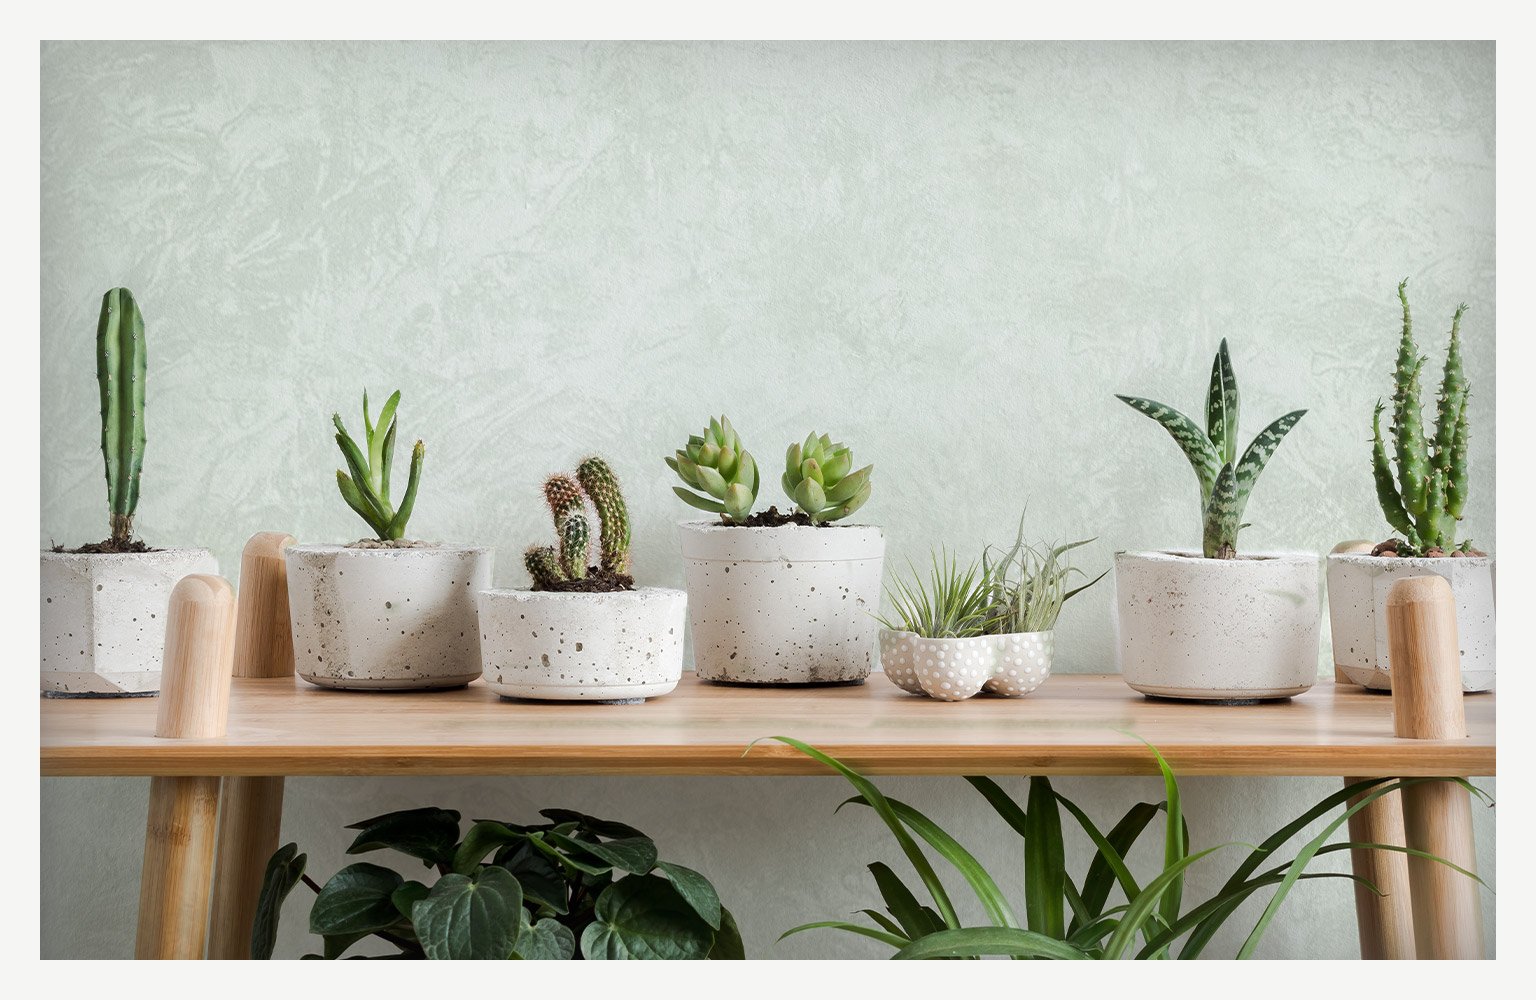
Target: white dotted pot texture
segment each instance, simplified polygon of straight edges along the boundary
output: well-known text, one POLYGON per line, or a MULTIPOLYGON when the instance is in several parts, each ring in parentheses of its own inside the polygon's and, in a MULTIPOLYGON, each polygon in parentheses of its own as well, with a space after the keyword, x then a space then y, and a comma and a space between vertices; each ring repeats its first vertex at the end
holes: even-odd
POLYGON ((1334 663, 1352 682, 1377 690, 1392 690, 1385 601, 1393 584, 1405 577, 1435 575, 1448 580, 1455 598, 1463 691, 1472 692, 1492 690, 1495 684, 1495 569, 1493 557, 1427 558, 1385 558, 1361 554, 1333 554, 1327 558, 1328 596, 1334 663))
POLYGON ((159 690, 167 608, 171 591, 183 577, 195 574, 219 574, 217 559, 206 549, 182 548, 139 553, 88 554, 41 552, 41 691, 54 696, 122 696, 154 694, 159 690))
POLYGON ((491 583, 492 553, 489 548, 447 545, 404 548, 355 548, 338 545, 294 545, 285 550, 296 669, 301 677, 318 686, 362 690, 434 689, 461 686, 478 677, 481 670, 476 598, 491 583))
POLYGON ((1124 680, 1136 690, 1149 695, 1196 700, 1246 700, 1287 697, 1303 693, 1315 683, 1320 655, 1321 558, 1313 553, 1249 553, 1232 560, 1206 559, 1196 552, 1120 552, 1115 557, 1116 617, 1119 666, 1124 680))
POLYGON ((484 681, 494 692, 507 697, 541 700, 624 701, 661 696, 673 690, 681 679, 687 595, 684 591, 665 588, 642 588, 632 591, 605 593, 567 593, 493 589, 479 594, 479 616, 484 681))
POLYGON ((891 682, 911 693, 925 695, 944 701, 961 701, 982 693, 1013 697, 1028 695, 1050 676, 1054 642, 1053 631, 960 638, 926 638, 910 632, 881 629, 879 635, 881 668, 891 682))
POLYGON ((885 542, 881 528, 861 525, 733 527, 713 522, 684 522, 680 527, 696 673, 704 680, 759 684, 808 684, 864 681, 872 669, 877 625, 870 613, 878 607, 885 542))

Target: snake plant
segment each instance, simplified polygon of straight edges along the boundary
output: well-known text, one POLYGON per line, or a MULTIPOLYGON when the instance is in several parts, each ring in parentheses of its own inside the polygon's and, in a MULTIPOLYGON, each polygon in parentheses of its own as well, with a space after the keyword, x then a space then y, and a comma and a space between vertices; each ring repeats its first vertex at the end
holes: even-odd
POLYGON ((1226 341, 1223 337, 1213 363, 1206 403, 1206 421, 1204 427, 1183 413, 1163 403, 1139 397, 1116 395, 1120 400, 1161 424, 1184 452, 1196 474, 1201 490, 1203 553, 1206 558, 1236 559, 1236 542, 1240 528, 1246 527, 1241 518, 1256 480, 1281 441, 1307 411, 1298 409, 1278 418, 1257 435, 1242 454, 1238 454, 1239 393, 1226 341))

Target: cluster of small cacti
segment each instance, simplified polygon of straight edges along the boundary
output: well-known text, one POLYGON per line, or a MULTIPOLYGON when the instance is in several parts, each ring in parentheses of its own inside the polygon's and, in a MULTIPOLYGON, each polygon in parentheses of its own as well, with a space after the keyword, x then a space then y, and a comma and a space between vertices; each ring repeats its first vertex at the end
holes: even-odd
MULTIPOLYGON (((1455 548, 1456 523, 1462 518, 1468 487, 1468 411, 1469 385, 1462 368, 1459 327, 1466 305, 1459 305, 1454 314, 1440 388, 1433 438, 1427 435, 1421 411, 1421 371, 1428 358, 1419 354, 1413 338, 1405 278, 1397 288, 1404 321, 1395 365, 1390 432, 1394 448, 1390 457, 1383 439, 1380 417, 1387 405, 1378 400, 1373 418, 1373 449, 1372 466, 1379 503, 1389 524, 1404 535, 1405 541, 1395 547, 1399 555, 1417 555, 1436 549, 1448 552, 1455 548), (1395 480, 1392 462, 1397 463, 1395 480)), ((1471 551, 1471 541, 1463 541, 1461 549, 1471 551)))
POLYGON ((544 485, 544 495, 554 523, 558 546, 536 545, 526 550, 524 561, 535 590, 554 590, 569 582, 583 579, 588 575, 591 532, 585 511, 587 499, 591 501, 599 522, 599 568, 612 576, 628 575, 631 532, 627 507, 616 476, 604 460, 594 456, 581 461, 574 478, 565 474, 550 475, 544 485))
POLYGON ((1117 395, 1122 401, 1160 423, 1181 447, 1196 473, 1201 489, 1203 552, 1206 558, 1235 559, 1237 534, 1243 526, 1242 515, 1252 489, 1263 468, 1289 430, 1300 420, 1307 410, 1295 410, 1275 420, 1257 436, 1239 458, 1237 453, 1239 396, 1226 341, 1222 340, 1214 362, 1207 396, 1205 429, 1181 412, 1162 403, 1144 398, 1117 395))
POLYGON ((377 425, 370 418, 367 392, 362 398, 365 433, 364 447, 360 447, 347 432, 338 413, 333 414, 336 441, 351 473, 337 470, 336 477, 340 493, 349 506, 370 525, 380 540, 391 541, 402 539, 416 499, 424 456, 424 443, 418 439, 414 445, 406 490, 398 508, 393 507, 389 498, 391 469, 397 430, 396 410, 401 395, 398 389, 390 396, 380 413, 377 425))
MULTIPOLYGON (((720 515, 727 524, 742 524, 750 518, 757 496, 760 478, 757 465, 725 415, 717 420, 712 418, 703 434, 690 436, 685 447, 664 460, 687 486, 672 489, 689 506, 720 515)), ((852 451, 829 436, 812 433, 803 442, 789 445, 781 484, 787 497, 815 524, 843 519, 863 505, 871 494, 871 465, 852 472, 852 451)))
POLYGON ((111 544, 121 547, 132 541, 132 521, 138 501, 146 437, 145 426, 146 354, 144 320, 129 289, 115 287, 103 296, 97 332, 97 372, 101 401, 102 443, 109 500, 111 544))

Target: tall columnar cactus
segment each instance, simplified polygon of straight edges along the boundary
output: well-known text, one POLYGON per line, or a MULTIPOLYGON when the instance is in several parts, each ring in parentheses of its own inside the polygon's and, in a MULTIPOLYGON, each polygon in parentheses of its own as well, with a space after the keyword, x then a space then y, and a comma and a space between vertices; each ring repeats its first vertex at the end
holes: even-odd
POLYGON ((1237 454, 1239 395, 1226 340, 1222 340, 1214 361, 1206 404, 1206 425, 1204 429, 1185 414, 1162 403, 1143 398, 1117 395, 1120 400, 1157 421, 1169 432, 1189 460, 1200 482, 1204 555, 1208 558, 1235 559, 1237 534, 1243 526, 1242 515, 1255 482, 1283 438, 1307 411, 1298 409, 1275 420, 1257 436, 1239 458, 1237 454))
POLYGON ((525 552, 524 563, 536 590, 557 590, 566 584, 587 578, 591 535, 585 503, 589 498, 599 517, 600 568, 612 576, 627 575, 629 567, 630 526, 626 506, 616 475, 603 459, 593 455, 579 464, 576 478, 563 474, 550 475, 544 485, 544 495, 553 520, 558 546, 532 546, 525 552))
POLYGON ((791 444, 786 453, 786 469, 781 479, 782 487, 798 508, 819 523, 844 518, 862 506, 870 497, 872 464, 853 472, 851 450, 840 443, 834 443, 829 435, 817 435, 813 431, 803 443, 791 444))
POLYGON ((111 541, 115 547, 127 546, 132 536, 132 521, 138 501, 145 443, 145 393, 147 372, 144 321, 130 290, 116 287, 104 294, 99 318, 97 338, 97 372, 101 401, 102 442, 109 501, 111 541))
POLYGON ((720 514, 730 523, 742 523, 749 517, 759 488, 759 473, 754 459, 742 446, 740 438, 723 415, 718 421, 712 418, 703 434, 690 436, 685 449, 678 450, 674 457, 665 458, 666 463, 691 489, 674 486, 674 492, 686 503, 700 510, 720 514))
MULTIPOLYGON (((1437 548, 1447 552, 1455 547, 1456 522, 1463 517, 1468 485, 1468 399, 1471 391, 1463 370, 1459 326, 1467 305, 1459 305, 1454 314, 1437 404, 1436 426, 1432 437, 1427 434, 1422 417, 1420 379, 1427 358, 1420 355, 1413 337, 1405 278, 1397 288, 1404 320, 1395 364, 1390 431, 1393 445, 1390 457, 1382 435, 1381 416, 1387 405, 1378 400, 1373 418, 1372 466, 1379 503, 1389 524, 1404 535, 1407 544, 1398 548, 1399 555, 1419 554, 1437 548), (1395 480, 1392 461, 1396 461, 1395 480)), ((1460 548, 1471 550, 1470 540, 1462 542, 1460 548)))
POLYGON ((424 443, 418 439, 414 445, 406 490, 397 510, 390 502, 390 476, 397 431, 396 411, 400 398, 398 389, 390 396, 380 413, 377 426, 370 419, 367 391, 362 398, 365 433, 364 446, 360 447, 347 432, 338 413, 333 414, 336 441, 351 473, 336 470, 339 491, 349 506, 367 522, 381 540, 389 541, 402 539, 416 499, 424 456, 424 443))

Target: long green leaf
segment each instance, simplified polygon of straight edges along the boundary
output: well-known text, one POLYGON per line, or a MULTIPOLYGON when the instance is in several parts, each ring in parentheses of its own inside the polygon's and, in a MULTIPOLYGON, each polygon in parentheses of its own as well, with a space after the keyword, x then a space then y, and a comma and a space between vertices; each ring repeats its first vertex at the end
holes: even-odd
POLYGON ((1222 462, 1231 463, 1236 462, 1239 408, 1239 396, 1236 379, 1231 364, 1227 341, 1223 337, 1213 363, 1211 381, 1207 398, 1207 420, 1208 434, 1222 462))
POLYGON ((907 940, 910 940, 900 925, 885 914, 873 909, 868 908, 858 911, 871 919, 887 932, 907 940))
POLYGON ((1284 437, 1308 411, 1303 409, 1290 412, 1276 419, 1252 441, 1235 467, 1238 499, 1238 515, 1242 513, 1256 480, 1284 437))
POLYGON ((1227 842, 1184 857, 1167 868, 1149 883, 1140 895, 1130 903, 1125 916, 1117 926, 1104 947, 1104 958, 1109 959, 1119 959, 1146 921, 1152 917, 1152 909, 1175 883, 1181 881, 1184 870, 1202 858, 1225 847, 1238 846, 1227 842))
POLYGON ((1047 777, 1030 778, 1026 821, 1028 832, 1025 837, 1025 902, 1028 928, 1060 941, 1067 935, 1063 907, 1064 900, 1065 862, 1061 825, 1056 795, 1047 777))
POLYGON ((1158 422, 1173 438, 1183 451, 1199 479, 1203 507, 1210 496, 1222 463, 1216 449, 1203 429, 1185 414, 1163 403, 1145 398, 1117 395, 1121 401, 1158 422))
MULTIPOLYGON (((1165 786, 1167 817, 1165 832, 1164 872, 1171 866, 1188 856, 1188 846, 1177 779, 1170 766, 1154 745, 1147 743, 1157 761, 1165 786)), ((1172 880, 1162 898, 1160 913, 1165 924, 1175 921, 1181 909, 1183 880, 1181 876, 1172 880)))
POLYGON ((1107 836, 1101 833, 1081 809, 1069 800, 1058 795, 1059 800, 1078 820, 1098 849, 1083 881, 1082 898, 1091 913, 1098 914, 1107 900, 1111 887, 1118 881, 1127 899, 1134 899, 1141 891, 1123 859, 1143 831, 1161 808, 1151 803, 1139 803, 1131 808, 1111 830, 1107 836))
POLYGON ((923 959, 969 957, 984 955, 1005 955, 1072 960, 1084 959, 1088 957, 1082 950, 1064 942, 1033 931, 1017 928, 983 927, 940 931, 906 945, 893 957, 897 959, 923 959))
MULTIPOLYGON (((1137 959, 1148 959, 1166 950, 1183 934, 1215 915, 1231 913, 1255 891, 1268 885, 1277 884, 1283 880, 1283 873, 1270 873, 1251 880, 1208 900, 1180 917, 1172 926, 1150 937, 1143 949, 1136 955, 1137 959)), ((1365 886, 1379 895, 1381 890, 1367 880, 1351 873, 1309 873, 1301 877, 1308 879, 1345 878, 1365 886)), ((1182 960, 1196 957, 1198 951, 1192 954, 1187 949, 1179 955, 1182 960)))
POLYGON ((1235 551, 1237 536, 1240 529, 1241 506, 1239 502, 1236 477, 1232 466, 1226 463, 1220 470, 1203 516, 1203 553, 1206 558, 1216 558, 1224 547, 1229 546, 1235 551))
POLYGON ((790 936, 807 930, 828 928, 841 930, 883 942, 899 949, 908 944, 907 940, 897 935, 881 929, 867 927, 844 921, 818 921, 797 926, 786 931, 779 937, 781 941, 790 936))
POLYGON ((874 862, 867 866, 875 881, 888 910, 899 924, 902 932, 911 940, 942 928, 942 923, 935 925, 915 897, 895 873, 886 865, 880 862, 874 862))
POLYGON ((983 776, 966 776, 965 780, 978 790, 1011 829, 1022 837, 1027 834, 1026 814, 1022 807, 993 780, 983 776))

